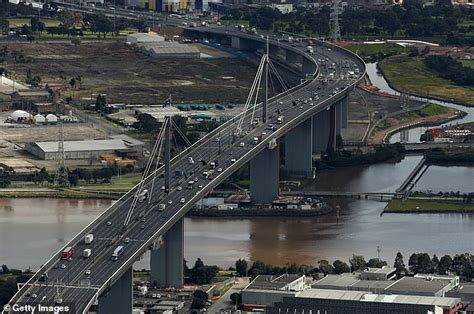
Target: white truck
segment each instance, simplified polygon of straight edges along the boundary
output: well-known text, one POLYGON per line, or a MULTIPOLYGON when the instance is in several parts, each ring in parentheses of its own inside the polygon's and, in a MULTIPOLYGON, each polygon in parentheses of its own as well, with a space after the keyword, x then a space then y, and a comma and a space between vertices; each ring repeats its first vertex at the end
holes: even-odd
POLYGON ((283 122, 283 116, 279 116, 277 119, 277 123, 280 124, 284 123, 283 122))
POLYGON ((84 249, 83 252, 83 257, 85 258, 89 258, 91 255, 92 254, 91 249, 84 249))
POLYGON ((314 52, 314 50, 312 46, 307 46, 307 51, 309 54, 313 54, 314 52))
POLYGON ((91 244, 93 241, 94 237, 92 233, 88 233, 90 234, 86 234, 84 238, 84 243, 87 245, 91 244))

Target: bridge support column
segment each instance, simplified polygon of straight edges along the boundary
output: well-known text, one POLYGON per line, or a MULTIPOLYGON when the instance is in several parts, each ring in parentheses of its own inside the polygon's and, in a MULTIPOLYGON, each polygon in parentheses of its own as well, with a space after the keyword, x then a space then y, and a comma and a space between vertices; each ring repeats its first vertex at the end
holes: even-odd
POLYGON ((315 70, 315 65, 311 62, 305 58, 303 58, 302 65, 302 71, 303 75, 310 74, 314 72, 315 70))
POLYGON ((285 174, 292 177, 312 177, 312 137, 313 133, 312 128, 312 120, 311 117, 290 131, 285 136, 285 174))
POLYGON ((250 49, 255 48, 255 45, 254 45, 248 41, 242 38, 237 37, 233 36, 231 39, 231 47, 238 50, 246 50, 250 49))
POLYGON ((151 285, 160 288, 172 287, 177 288, 182 288, 184 277, 183 271, 184 247, 184 221, 182 217, 175 225, 170 228, 164 236, 161 246, 158 247, 151 250, 150 267, 151 265, 150 281, 151 285))
POLYGON ((323 110, 312 117, 313 129, 312 143, 313 153, 325 152, 327 148, 329 140, 330 126, 330 110, 323 110))
POLYGON ((342 100, 335 105, 336 124, 335 122, 335 134, 336 136, 341 135, 342 127, 343 105, 342 100))
POLYGON ((342 119, 341 124, 342 122, 342 128, 347 128, 348 126, 348 117, 349 99, 349 94, 347 94, 345 98, 342 100, 341 101, 342 119))
POLYGON ((279 142, 273 149, 267 148, 261 152, 250 161, 250 190, 252 202, 258 204, 270 204, 278 198, 279 184, 279 162, 280 164, 279 155, 279 142))
POLYGON ((132 313, 133 303, 133 284, 132 286, 133 273, 132 266, 122 275, 122 277, 113 284, 109 291, 106 292, 98 298, 98 313, 101 314, 115 313, 120 314, 127 314, 132 313))

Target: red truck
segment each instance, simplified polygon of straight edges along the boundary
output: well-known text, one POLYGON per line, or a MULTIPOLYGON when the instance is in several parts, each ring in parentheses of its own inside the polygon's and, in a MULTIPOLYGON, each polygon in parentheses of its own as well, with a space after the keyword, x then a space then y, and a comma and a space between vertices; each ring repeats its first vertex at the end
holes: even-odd
POLYGON ((73 253, 73 247, 69 247, 65 248, 62 252, 62 256, 60 257, 64 260, 66 260, 72 257, 73 253))

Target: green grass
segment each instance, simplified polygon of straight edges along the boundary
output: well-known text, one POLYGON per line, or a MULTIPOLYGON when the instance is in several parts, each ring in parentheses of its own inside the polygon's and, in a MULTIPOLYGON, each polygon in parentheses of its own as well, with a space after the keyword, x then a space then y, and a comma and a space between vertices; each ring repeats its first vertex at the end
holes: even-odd
POLYGON ((409 49, 405 47, 402 47, 396 44, 392 43, 386 43, 382 44, 351 44, 345 47, 355 53, 359 54, 362 58, 371 59, 375 58, 377 59, 381 59, 388 56, 397 55, 404 53, 408 53, 409 49))
POLYGON ((429 94, 449 100, 453 100, 470 106, 474 106, 474 87, 468 87, 458 86, 450 81, 439 77, 436 72, 432 71, 425 66, 422 61, 408 57, 393 57, 381 61, 379 65, 388 81, 395 89, 407 92, 423 95, 429 94))
POLYGON ((129 190, 138 183, 141 179, 141 175, 130 176, 122 177, 119 179, 115 176, 110 184, 88 184, 84 183, 79 186, 84 190, 90 190, 110 192, 125 192, 129 190))
MULTIPOLYGON (((26 24, 26 25, 30 25, 31 18, 8 18, 9 23, 10 27, 20 27, 26 24)), ((58 27, 60 23, 60 21, 53 19, 43 19, 42 17, 41 21, 45 24, 45 27, 58 27)))
POLYGON ((236 273, 236 271, 225 270, 221 270, 218 272, 218 276, 229 277, 234 276, 236 273))
POLYGON ((432 103, 430 103, 422 109, 420 110, 420 114, 423 116, 431 116, 436 115, 445 114, 449 112, 449 108, 447 107, 432 103))
POLYGON ((458 21, 457 25, 461 27, 465 27, 474 26, 474 20, 461 20, 459 21, 458 21))
POLYGON ((438 212, 442 213, 447 212, 459 212, 474 211, 474 204, 470 203, 470 204, 456 202, 452 201, 430 200, 417 200, 409 199, 404 201, 400 199, 392 199, 386 207, 384 211, 389 212, 409 213, 412 212, 438 212))
POLYGON ((460 62, 461 62, 463 66, 473 68, 474 70, 474 60, 460 60, 460 62))
POLYGON ((232 26, 237 25, 244 25, 245 27, 249 27, 249 21, 247 20, 221 20, 219 21, 223 24, 221 25, 228 25, 232 26))

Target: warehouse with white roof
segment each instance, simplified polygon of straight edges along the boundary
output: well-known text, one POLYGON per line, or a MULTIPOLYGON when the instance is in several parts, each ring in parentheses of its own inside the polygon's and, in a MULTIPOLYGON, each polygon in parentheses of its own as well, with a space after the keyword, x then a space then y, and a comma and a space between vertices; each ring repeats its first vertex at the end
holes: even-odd
MULTIPOLYGON (((98 158, 101 154, 118 153, 126 153, 133 156, 139 154, 138 149, 136 145, 128 145, 123 139, 118 138, 114 139, 94 140, 70 141, 64 141, 64 150, 66 159, 87 159, 93 157, 98 158)), ((34 142, 26 143, 25 148, 28 152, 44 160, 50 160, 58 158, 59 145, 58 141, 53 141, 49 142, 34 142)))

